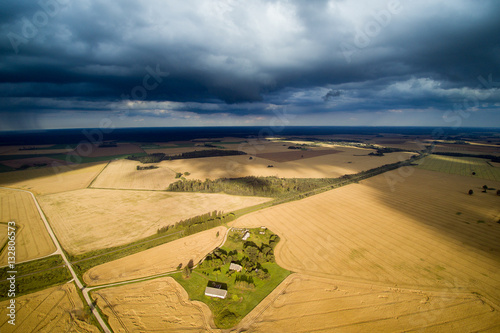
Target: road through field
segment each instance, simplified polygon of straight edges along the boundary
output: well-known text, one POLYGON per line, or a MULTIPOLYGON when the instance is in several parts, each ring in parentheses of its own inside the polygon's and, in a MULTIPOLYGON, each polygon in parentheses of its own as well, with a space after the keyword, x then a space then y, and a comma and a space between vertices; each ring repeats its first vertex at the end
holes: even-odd
POLYGON ((56 251, 52 254, 57 254, 61 255, 74 280, 78 287, 82 292, 84 297, 94 316, 95 316, 104 332, 111 333, 110 329, 108 327, 102 318, 99 313, 93 305, 91 300, 89 296, 88 290, 83 286, 75 272, 71 264, 67 258, 50 226, 36 198, 33 193, 29 192, 29 191, 0 187, 2 189, 25 192, 29 193, 31 196, 49 234, 56 247, 56 251))

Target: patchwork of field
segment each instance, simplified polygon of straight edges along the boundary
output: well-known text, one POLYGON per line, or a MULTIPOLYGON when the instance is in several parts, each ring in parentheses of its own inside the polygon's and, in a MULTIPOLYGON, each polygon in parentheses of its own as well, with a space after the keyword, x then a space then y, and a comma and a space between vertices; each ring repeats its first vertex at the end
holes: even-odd
POLYGON ((500 155, 500 146, 474 145, 476 144, 436 144, 433 152, 443 152, 462 153, 479 154, 483 154, 500 155))
POLYGON ((344 282, 299 274, 292 274, 230 332, 318 332, 334 331, 351 332, 406 332, 415 330, 439 332, 449 332, 496 331, 500 326, 500 317, 495 309, 489 305, 479 296, 468 293, 427 292, 395 288, 387 288, 370 285, 344 282))
POLYGON ((19 168, 26 165, 33 166, 44 164, 46 164, 46 166, 59 166, 71 164, 64 161, 59 160, 52 158, 43 156, 41 157, 36 157, 17 159, 13 159, 1 162, 3 163, 1 164, 8 166, 12 168, 19 168))
POLYGON ((256 156, 262 158, 271 160, 277 162, 286 162, 298 160, 304 158, 308 158, 338 153, 342 151, 330 149, 326 150, 317 150, 319 149, 311 150, 299 150, 293 149, 295 150, 289 150, 285 152, 266 153, 262 153, 256 154, 256 156))
POLYGON ((87 157, 101 157, 118 155, 140 153, 144 153, 144 150, 139 147, 138 145, 129 143, 117 143, 117 147, 100 147, 92 145, 88 142, 83 142, 76 147, 74 154, 75 154, 87 157))
MULTIPOLYGON (((370 169, 386 164, 398 162, 410 158, 413 153, 391 153, 381 157, 367 155, 374 150, 367 149, 351 148, 342 147, 340 152, 332 149, 335 153, 308 158, 301 158, 297 160, 286 162, 278 162, 262 157, 245 155, 188 159, 168 161, 162 161, 159 165, 164 165, 177 172, 190 172, 188 179, 210 179, 252 176, 273 176, 285 178, 334 178, 347 174, 351 174, 370 169)), ((278 156, 284 152, 276 152, 268 154, 278 156)), ((302 152, 298 150, 295 154, 302 152)), ((285 153, 291 152, 288 149, 285 153)))
POLYGON ((185 267, 190 261, 195 265, 209 253, 222 244, 226 234, 227 228, 223 226, 208 230, 173 241, 136 254, 131 255, 123 258, 94 267, 85 273, 83 277, 84 281, 89 285, 99 285, 151 276, 175 270, 180 266, 185 267))
POLYGON ((66 153, 70 152, 74 150, 74 146, 70 145, 32 145, 28 146, 4 146, 0 147, 0 154, 5 155, 42 155, 55 154, 66 153), (32 149, 24 149, 26 148, 34 148, 32 149))
POLYGON ((134 189, 165 190, 169 184, 176 181, 175 172, 170 169, 163 163, 153 164, 158 167, 157 169, 143 170, 137 170, 137 166, 148 166, 152 164, 141 164, 141 162, 124 159, 116 160, 110 162, 94 181, 91 187, 98 188, 134 189))
MULTIPOLYGON (((17 229, 16 232, 16 262, 20 262, 37 258, 53 253, 56 249, 47 231, 30 194, 25 192, 10 190, 0 189, 0 221, 3 222, 15 221, 17 229)), ((0 255, 0 266, 7 265, 7 248, 4 248, 0 255)), ((6 232, 1 236, 4 239, 6 232)), ((2 223, 2 227, 7 225, 2 223)))
POLYGON ((100 290, 92 292, 92 297, 97 300, 97 304, 108 318, 111 329, 115 332, 221 332, 215 328, 209 307, 203 303, 195 301, 189 301, 187 292, 173 279, 168 277, 153 280, 100 290))
POLYGON ((437 155, 431 155, 418 162, 419 168, 453 174, 480 178, 488 180, 500 181, 500 167, 493 165, 489 160, 469 157, 460 157, 437 155), (475 175, 472 174, 474 171, 475 175))
POLYGON ((37 198, 63 247, 72 254, 78 254, 93 250, 122 245, 155 234, 158 228, 169 225, 184 219, 216 210, 227 212, 266 202, 270 198, 235 196, 222 194, 176 193, 152 191, 115 190, 95 189, 78 190, 41 196, 37 198))
MULTIPOLYGON (((429 290, 458 290, 476 292, 500 304, 500 244, 498 240, 500 236, 500 211, 499 198, 492 190, 488 193, 479 193, 484 180, 412 168, 404 171, 411 173, 407 178, 403 178, 395 171, 374 177, 357 184, 347 186, 298 201, 276 206, 246 215, 231 224, 236 227, 253 227, 266 226, 283 238, 276 248, 276 260, 281 266, 292 271, 353 281, 373 282, 379 284, 429 290), (477 194, 470 196, 466 194, 469 188, 477 190, 477 194), (397 175, 402 182, 394 184, 397 175)), ((491 182, 490 186, 500 188, 500 182, 491 182)))
POLYGON ((0 302, 0 315, 3 319, 0 322, 0 331, 5 332, 100 332, 98 328, 90 323, 90 317, 84 310, 82 301, 78 295, 75 287, 72 283, 46 289, 38 292, 23 296, 16 297, 16 317, 15 326, 9 324, 7 314, 9 301, 0 302))
POLYGON ((43 194, 54 193, 68 191, 87 187, 91 182, 107 164, 99 161, 99 163, 90 163, 82 165, 60 165, 36 169, 31 169, 20 171, 6 172, 0 173, 0 186, 2 186, 28 190, 38 195, 43 194))
POLYGON ((167 156, 178 155, 182 153, 195 151, 206 150, 216 149, 217 148, 203 147, 197 147, 194 146, 190 147, 175 147, 167 148, 149 149, 145 150, 148 154, 159 153, 163 153, 167 155, 167 156))

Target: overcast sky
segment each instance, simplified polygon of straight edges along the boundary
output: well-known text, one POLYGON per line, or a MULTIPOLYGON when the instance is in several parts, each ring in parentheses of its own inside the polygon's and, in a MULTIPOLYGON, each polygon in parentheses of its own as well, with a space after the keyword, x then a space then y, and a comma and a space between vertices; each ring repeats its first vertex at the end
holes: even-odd
POLYGON ((186 0, 176 1, 43 0, 39 1, 2 0, 0 10, 0 130, 25 129, 98 127, 104 121, 111 121, 115 127, 167 126, 268 125, 278 118, 282 124, 297 125, 477 126, 500 126, 500 1, 496 0, 401 0, 231 1, 186 0))

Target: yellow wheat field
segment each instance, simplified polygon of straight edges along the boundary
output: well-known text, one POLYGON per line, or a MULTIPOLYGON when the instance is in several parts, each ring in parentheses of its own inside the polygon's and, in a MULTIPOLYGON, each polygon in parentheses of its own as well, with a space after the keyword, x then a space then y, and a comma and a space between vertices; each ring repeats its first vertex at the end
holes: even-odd
MULTIPOLYGON (((0 189, 0 221, 3 222, 15 221, 17 229, 16 232, 16 262, 20 262, 37 258, 53 253, 56 249, 47 231, 30 194, 25 192, 10 190, 0 189)), ((7 265, 7 248, 4 248, 0 255, 0 266, 7 265)), ((2 234, 2 246, 4 243, 7 229, 6 224, 2 224, 5 228, 5 234, 2 234)))
POLYGON ((175 172, 166 167, 164 163, 152 164, 143 164, 139 162, 125 159, 111 161, 99 175, 93 183, 91 187, 98 188, 134 189, 165 190, 169 184, 177 180, 175 177, 175 172), (154 165, 159 167, 157 169, 145 170, 137 170, 137 166, 148 166, 150 165, 154 165))
POLYGON ((270 198, 235 196, 222 194, 178 193, 151 191, 114 190, 96 189, 83 189, 79 190, 40 196, 39 201, 63 247, 72 254, 77 254, 97 249, 107 248, 124 244, 155 234, 158 228, 169 225, 184 219, 216 210, 228 212, 241 208, 266 202, 270 198))
POLYGON ((105 284, 151 276, 167 272, 176 270, 178 266, 185 267, 191 260, 195 265, 206 255, 222 244, 227 230, 226 227, 221 226, 182 238, 120 259, 97 266, 86 272, 83 277, 85 282, 89 285, 94 285, 105 284))
MULTIPOLYGON (((293 271, 345 280, 367 282, 394 286, 432 290, 451 289, 480 293, 500 306, 500 244, 498 240, 500 236, 500 212, 499 197, 493 192, 479 193, 483 180, 410 168, 414 172, 402 182, 390 186, 386 175, 393 177, 396 171, 298 201, 284 204, 246 215, 234 222, 233 226, 244 227, 266 226, 283 237, 276 250, 277 262, 283 267, 293 271), (477 194, 470 196, 466 194, 469 188, 477 189, 477 194)), ((500 188, 500 183, 490 182, 490 186, 500 188)))
POLYGON ((447 332, 497 331, 500 327, 500 317, 498 312, 481 297, 470 293, 430 292, 408 289, 381 287, 368 284, 351 283, 299 274, 292 274, 234 328, 229 332, 298 332, 405 332, 414 331, 447 332))
POLYGON ((74 284, 72 283, 46 289, 32 294, 21 296, 16 298, 16 316, 15 327, 7 323, 7 311, 8 301, 0 302, 0 315, 2 319, 0 322, 0 329, 2 333, 19 332, 19 333, 32 332, 44 332, 48 333, 57 332, 99 332, 98 328, 91 324, 91 320, 89 316, 84 310, 82 301, 78 295, 74 284))
POLYGON ((105 162, 77 165, 63 165, 59 164, 52 166, 36 169, 0 173, 0 186, 3 186, 27 190, 37 194, 55 193, 84 188, 88 186, 91 182, 105 166, 105 162))
POLYGON ((124 332, 220 332, 215 329, 211 313, 207 305, 196 301, 189 301, 187 293, 175 280, 168 277, 153 280, 100 290, 92 292, 92 297, 97 300, 97 304, 108 317, 111 328, 115 333, 124 332))

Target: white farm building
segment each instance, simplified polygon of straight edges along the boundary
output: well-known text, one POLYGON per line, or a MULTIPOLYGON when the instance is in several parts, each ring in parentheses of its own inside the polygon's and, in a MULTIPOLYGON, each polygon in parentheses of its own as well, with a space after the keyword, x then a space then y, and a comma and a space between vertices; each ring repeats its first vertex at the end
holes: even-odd
POLYGON ((227 295, 227 290, 217 288, 209 287, 207 286, 205 290, 205 295, 211 297, 215 297, 223 299, 225 299, 227 295))

